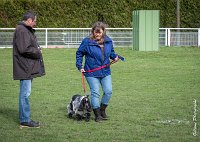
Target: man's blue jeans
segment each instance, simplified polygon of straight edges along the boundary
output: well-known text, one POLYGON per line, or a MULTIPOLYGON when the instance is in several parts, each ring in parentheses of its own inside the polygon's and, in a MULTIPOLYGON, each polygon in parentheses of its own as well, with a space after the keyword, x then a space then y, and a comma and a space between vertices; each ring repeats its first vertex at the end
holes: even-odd
POLYGON ((104 77, 86 77, 86 79, 89 85, 91 93, 91 105, 93 109, 99 108, 100 106, 99 100, 100 96, 100 85, 102 86, 103 94, 101 101, 102 104, 106 104, 107 105, 112 95, 112 82, 111 75, 104 77))
POLYGON ((32 80, 20 80, 20 86, 19 101, 19 115, 20 123, 23 122, 29 122, 30 120, 30 110, 29 97, 31 93, 32 80))

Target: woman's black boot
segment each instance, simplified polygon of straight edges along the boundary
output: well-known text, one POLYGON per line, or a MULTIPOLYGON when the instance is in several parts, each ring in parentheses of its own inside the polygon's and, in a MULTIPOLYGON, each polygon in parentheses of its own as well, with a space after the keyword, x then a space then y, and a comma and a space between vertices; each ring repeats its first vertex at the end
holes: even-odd
POLYGON ((108 118, 105 111, 107 106, 108 105, 102 104, 101 104, 100 108, 100 112, 103 119, 104 120, 108 120, 108 118))
POLYGON ((95 116, 95 121, 97 122, 101 122, 103 119, 100 112, 100 108, 95 108, 97 109, 93 109, 95 116))

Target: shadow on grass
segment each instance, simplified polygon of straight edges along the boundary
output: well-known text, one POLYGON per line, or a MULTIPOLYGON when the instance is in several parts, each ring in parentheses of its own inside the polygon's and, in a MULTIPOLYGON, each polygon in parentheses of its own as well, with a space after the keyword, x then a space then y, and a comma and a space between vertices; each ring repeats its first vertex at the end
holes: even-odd
POLYGON ((8 122, 14 122, 18 124, 19 123, 18 118, 18 110, 16 110, 9 108, 0 108, 0 113, 2 117, 6 118, 8 122))

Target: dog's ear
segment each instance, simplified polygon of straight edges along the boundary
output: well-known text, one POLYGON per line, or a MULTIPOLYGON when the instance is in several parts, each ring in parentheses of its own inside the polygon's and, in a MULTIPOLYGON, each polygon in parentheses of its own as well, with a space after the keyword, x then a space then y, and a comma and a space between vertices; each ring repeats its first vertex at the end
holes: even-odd
POLYGON ((74 101, 78 96, 79 98, 79 94, 74 95, 72 97, 72 101, 74 101))
POLYGON ((85 102, 83 98, 80 103, 80 105, 78 109, 79 111, 83 111, 84 107, 84 104, 85 102))
POLYGON ((89 98, 87 96, 85 99, 85 106, 83 107, 86 107, 87 111, 90 112, 91 112, 92 109, 89 98))

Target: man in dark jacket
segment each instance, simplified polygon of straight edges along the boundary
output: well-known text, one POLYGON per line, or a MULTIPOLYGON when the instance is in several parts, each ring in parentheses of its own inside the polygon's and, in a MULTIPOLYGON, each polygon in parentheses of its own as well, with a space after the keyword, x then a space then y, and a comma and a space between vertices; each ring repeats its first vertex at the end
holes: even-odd
POLYGON ((32 82, 33 78, 40 77, 44 75, 45 75, 45 71, 43 61, 41 49, 38 44, 37 39, 35 35, 35 31, 32 27, 36 26, 36 14, 31 11, 27 11, 23 16, 22 22, 19 23, 16 28, 14 33, 13 42, 13 79, 16 80, 20 80, 20 84, 19 103, 19 112, 20 126, 23 127, 39 127, 41 123, 31 120, 30 117, 30 110, 29 97, 31 93, 32 82))

